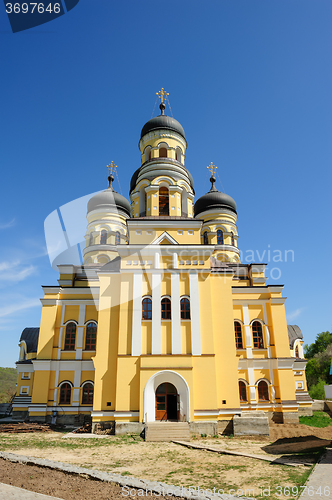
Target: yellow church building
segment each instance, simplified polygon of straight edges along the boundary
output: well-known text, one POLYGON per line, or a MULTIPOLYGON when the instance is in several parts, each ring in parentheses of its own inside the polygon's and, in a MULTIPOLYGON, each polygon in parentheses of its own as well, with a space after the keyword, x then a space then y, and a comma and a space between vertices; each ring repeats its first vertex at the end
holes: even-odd
POLYGON ((310 414, 312 402, 307 392, 302 334, 298 326, 287 326, 282 285, 266 284, 265 263, 241 264, 238 245, 237 208, 234 199, 216 188, 215 166, 211 163, 211 190, 195 201, 194 180, 185 165, 187 143, 184 130, 178 121, 165 114, 165 91, 159 91, 161 114, 148 121, 142 128, 139 144, 142 165, 133 173, 130 184, 130 202, 113 189, 115 165, 111 164, 108 188, 90 198, 87 208, 86 246, 83 253, 83 265, 77 266, 66 262, 58 266, 60 275, 57 285, 44 287, 40 328, 26 328, 21 334, 17 394, 12 407, 14 417, 36 421, 75 424, 92 418, 93 432, 108 429, 112 432, 140 432, 146 424, 159 421, 187 422, 192 434, 206 428, 211 435, 230 428, 234 416, 262 411, 275 422, 297 422, 299 414, 310 414))

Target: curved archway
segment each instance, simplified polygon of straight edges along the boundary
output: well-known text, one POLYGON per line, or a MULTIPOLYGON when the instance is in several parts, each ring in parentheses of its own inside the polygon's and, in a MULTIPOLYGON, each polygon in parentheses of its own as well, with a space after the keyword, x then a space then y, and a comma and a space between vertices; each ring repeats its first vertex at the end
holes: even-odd
POLYGON ((190 421, 190 394, 189 387, 185 379, 181 375, 174 371, 170 370, 163 370, 152 375, 145 385, 143 397, 143 418, 144 422, 152 422, 156 420, 155 415, 156 411, 155 406, 155 396, 157 388, 164 383, 172 384, 176 388, 179 399, 179 420, 190 421))

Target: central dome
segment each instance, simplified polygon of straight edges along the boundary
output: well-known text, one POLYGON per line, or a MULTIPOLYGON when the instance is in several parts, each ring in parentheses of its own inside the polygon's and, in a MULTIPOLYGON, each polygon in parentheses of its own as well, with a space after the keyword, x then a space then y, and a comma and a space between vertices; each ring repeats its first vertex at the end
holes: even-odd
POLYGON ((145 135, 151 131, 161 129, 171 130, 176 132, 185 138, 185 133, 183 128, 181 124, 175 119, 166 115, 162 114, 153 118, 146 123, 143 127, 141 133, 141 139, 145 135))

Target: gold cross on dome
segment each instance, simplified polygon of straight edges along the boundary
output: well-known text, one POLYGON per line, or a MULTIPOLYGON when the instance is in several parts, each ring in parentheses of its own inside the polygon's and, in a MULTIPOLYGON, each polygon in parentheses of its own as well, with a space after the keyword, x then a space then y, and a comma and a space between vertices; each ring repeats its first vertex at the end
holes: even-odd
POLYGON ((164 103, 162 102, 167 99, 165 98, 170 94, 165 91, 164 92, 164 88, 161 88, 161 90, 155 94, 161 99, 161 103, 164 103))
POLYGON ((214 163, 212 161, 208 167, 207 165, 207 169, 209 169, 211 173, 212 177, 213 176, 215 172, 218 167, 212 164, 214 163))
POLYGON ((110 174, 111 176, 117 167, 113 162, 112 160, 110 165, 107 165, 107 170, 108 168, 110 174))

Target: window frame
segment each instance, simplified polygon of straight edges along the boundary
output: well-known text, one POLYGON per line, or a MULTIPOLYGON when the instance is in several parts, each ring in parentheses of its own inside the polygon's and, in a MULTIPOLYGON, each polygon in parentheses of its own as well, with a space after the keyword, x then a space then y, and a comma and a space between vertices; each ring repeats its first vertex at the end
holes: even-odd
POLYGON ((257 382, 258 401, 261 402, 270 402, 269 387, 270 384, 265 380, 261 380, 257 382), (260 387, 265 387, 263 396, 267 395, 267 398, 261 397, 262 393, 260 390, 260 387))
POLYGON ((171 299, 168 297, 162 297, 161 302, 161 320, 171 320, 171 299), (168 306, 163 309, 163 304, 168 306))
POLYGON ((77 322, 70 320, 66 323, 65 328, 65 333, 64 338, 63 351, 75 351, 76 347, 77 322), (74 325, 75 326, 75 330, 74 332, 70 331, 67 331, 70 325, 74 325))
POLYGON ((102 231, 101 229, 100 236, 100 244, 102 245, 106 245, 107 243, 107 230, 103 229, 102 231))
POLYGON ((87 381, 83 383, 82 387, 82 391, 81 404, 83 405, 87 405, 92 406, 93 404, 94 389, 94 385, 92 381, 87 381), (92 390, 88 390, 87 393, 87 398, 86 400, 84 399, 86 395, 85 390, 86 386, 91 386, 92 388, 92 390), (91 392, 92 394, 92 401, 89 401, 89 398, 91 392))
POLYGON ((181 320, 190 320, 191 318, 190 301, 189 297, 181 297, 180 300, 180 316, 181 320), (187 309, 184 307, 182 307, 182 304, 186 304, 187 302, 189 305, 189 309, 187 309))
POLYGON ((63 381, 59 386, 59 405, 69 405, 71 404, 72 394, 72 384, 68 381, 63 381), (68 397, 68 391, 69 393, 69 401, 67 401, 68 397), (69 386, 67 387, 65 389, 65 386, 69 386), (64 394, 64 399, 62 398, 63 396, 64 394))
POLYGON ((224 243, 224 237, 223 233, 224 234, 222 230, 220 229, 218 229, 217 232, 217 244, 219 245, 223 245, 224 243), (220 240, 220 235, 221 237, 221 243, 220 240))
POLYGON ((209 245, 209 241, 208 232, 206 231, 204 231, 203 236, 203 244, 205 245, 209 245))
POLYGON ((236 349, 242 349, 244 348, 243 341, 242 329, 242 325, 239 320, 234 320, 234 329, 235 339, 236 349), (239 325, 240 329, 238 329, 237 330, 236 325, 239 325))
POLYGON ((85 349, 83 350, 90 351, 96 351, 96 344, 97 328, 97 324, 95 321, 91 320, 92 321, 88 321, 85 326, 85 349), (93 343, 90 338, 88 344, 88 335, 95 335, 94 344, 94 348, 90 347, 93 346, 93 343), (89 325, 94 325, 95 327, 95 332, 88 332, 89 325))
POLYGON ((248 402, 247 385, 243 380, 239 380, 238 382, 239 392, 240 403, 243 402, 243 403, 247 403, 248 402), (243 399, 243 392, 245 395, 245 399, 243 399), (242 385, 242 390, 241 388, 242 385))
POLYGON ((258 320, 253 320, 251 324, 252 335, 253 343, 253 348, 256 349, 265 349, 264 340, 263 326, 262 323, 258 320), (259 325, 260 329, 260 332, 256 329, 255 324, 259 325))
POLYGON ((151 297, 147 296, 146 296, 142 298, 142 307, 141 305, 142 312, 142 316, 141 314, 142 321, 151 321, 152 319, 152 301, 151 297), (148 304, 149 305, 147 309, 145 311, 144 306, 144 304, 148 304), (145 313, 148 316, 150 317, 145 317, 145 313))
POLYGON ((116 231, 115 234, 115 245, 120 245, 121 243, 121 235, 119 231, 116 231))

